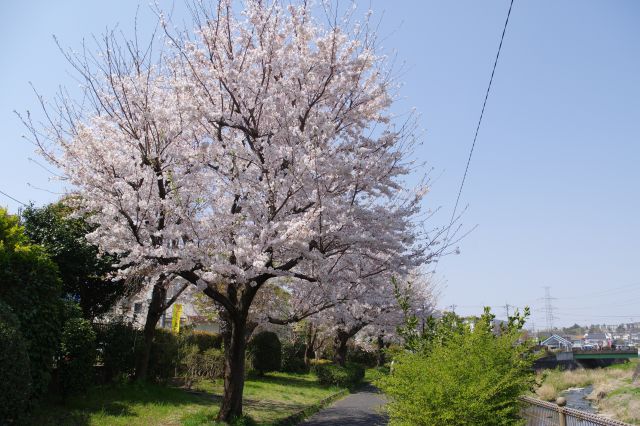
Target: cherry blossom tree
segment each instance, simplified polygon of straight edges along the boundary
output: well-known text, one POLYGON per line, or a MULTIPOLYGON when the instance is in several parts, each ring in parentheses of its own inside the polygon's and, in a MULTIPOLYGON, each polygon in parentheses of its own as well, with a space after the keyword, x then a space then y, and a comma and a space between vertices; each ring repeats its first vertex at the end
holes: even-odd
POLYGON ((275 282, 295 297, 310 294, 330 295, 334 299, 316 298, 321 305, 308 305, 286 317, 271 317, 271 322, 299 320, 378 283, 389 267, 404 268, 402 262, 411 252, 417 262, 427 260, 430 248, 413 229, 424 191, 408 192, 404 181, 413 166, 410 158, 414 141, 414 121, 397 122, 389 112, 395 86, 366 19, 361 24, 335 19, 324 25, 313 16, 307 4, 285 6, 279 2, 245 1, 242 13, 233 10, 231 0, 220 0, 217 4, 199 3, 194 6, 194 31, 173 31, 160 15, 166 36, 166 48, 161 52, 141 51, 134 40, 121 49, 108 38, 101 55, 79 63, 77 69, 84 79, 89 103, 76 103, 64 96, 56 105, 44 130, 32 125, 35 140, 45 157, 62 170, 81 195, 78 208, 98 227, 87 238, 106 252, 119 254, 121 277, 144 274, 154 281, 154 300, 165 300, 167 283, 179 276, 202 291, 219 306, 225 346, 224 392, 218 419, 226 422, 242 414, 246 339, 252 307, 260 291, 275 282), (392 209, 399 196, 410 203, 392 209))

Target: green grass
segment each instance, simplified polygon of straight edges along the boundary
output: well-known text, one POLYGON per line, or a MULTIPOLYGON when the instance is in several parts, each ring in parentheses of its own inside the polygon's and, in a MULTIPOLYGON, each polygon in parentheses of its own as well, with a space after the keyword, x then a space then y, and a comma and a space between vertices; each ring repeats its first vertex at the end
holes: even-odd
MULTIPOLYGON (((70 398, 65 404, 54 398, 43 402, 33 415, 28 424, 47 426, 103 426, 182 425, 189 426, 212 425, 218 410, 220 397, 222 390, 222 380, 211 382, 200 382, 193 388, 198 393, 191 393, 182 389, 150 384, 123 384, 94 387, 83 395, 70 398)), ((316 404, 341 390, 334 387, 327 388, 319 385, 315 376, 310 374, 273 373, 260 378, 250 378, 245 382, 244 403, 244 413, 252 418, 260 425, 268 425, 316 404)))
MULTIPOLYGON (((271 373, 262 377, 252 377, 245 382, 243 412, 256 420, 260 424, 270 424, 296 413, 340 391, 337 387, 323 387, 318 384, 316 376, 312 374, 271 373)), ((213 408, 207 408, 186 415, 182 418, 183 424, 191 426, 202 425, 214 418, 218 407, 213 408)), ((209 381, 199 383, 194 386, 195 390, 201 391, 218 395, 222 393, 222 380, 217 380, 213 382, 209 381)))

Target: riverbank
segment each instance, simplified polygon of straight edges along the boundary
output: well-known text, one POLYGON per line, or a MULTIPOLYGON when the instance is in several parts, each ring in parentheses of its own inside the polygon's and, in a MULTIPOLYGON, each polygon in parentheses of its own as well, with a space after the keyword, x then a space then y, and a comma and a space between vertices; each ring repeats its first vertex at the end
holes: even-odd
POLYGON ((631 381, 633 372, 639 362, 635 360, 624 364, 618 364, 607 368, 589 369, 581 369, 569 371, 547 370, 539 374, 538 379, 539 386, 536 390, 536 395, 543 400, 553 401, 565 391, 572 388, 591 388, 586 398, 599 414, 633 424, 640 424, 640 385, 633 385, 631 381))

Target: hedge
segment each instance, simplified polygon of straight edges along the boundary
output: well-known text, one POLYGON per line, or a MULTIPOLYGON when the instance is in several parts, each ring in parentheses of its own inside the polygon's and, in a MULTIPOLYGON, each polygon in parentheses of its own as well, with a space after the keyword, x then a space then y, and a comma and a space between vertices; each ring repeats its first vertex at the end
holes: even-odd
POLYGON ((28 353, 27 344, 19 329, 19 323, 18 319, 9 307, 0 301, 0 425, 17 423, 23 414, 27 411, 32 391, 32 386, 30 370, 30 363, 28 353))
POLYGON ((365 370, 363 366, 355 363, 348 363, 343 367, 338 365, 322 363, 323 364, 317 364, 312 368, 319 380, 320 384, 327 386, 334 385, 340 387, 353 387, 359 383, 364 378, 365 370))

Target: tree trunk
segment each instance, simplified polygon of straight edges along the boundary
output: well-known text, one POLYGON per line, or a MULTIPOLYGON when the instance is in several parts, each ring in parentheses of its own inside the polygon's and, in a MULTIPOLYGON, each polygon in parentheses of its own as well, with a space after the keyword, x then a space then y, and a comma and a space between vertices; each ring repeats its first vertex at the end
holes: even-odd
POLYGON ((158 322, 164 310, 164 306, 167 290, 164 284, 164 279, 159 279, 157 283, 154 285, 144 328, 144 339, 141 351, 138 355, 136 362, 136 368, 135 377, 137 381, 146 381, 148 374, 148 369, 151 350, 155 334, 155 330, 158 322))
POLYGON ((238 417, 242 416, 243 401, 242 400, 245 377, 245 358, 247 317, 241 314, 231 317, 227 314, 226 325, 223 335, 225 346, 224 392, 220 410, 217 417, 217 421, 229 422, 238 417))
POLYGON ((314 348, 317 332, 317 331, 312 324, 308 324, 308 329, 306 335, 305 343, 304 360, 305 365, 308 367, 312 358, 315 358, 315 353, 314 348))
POLYGON ((349 338, 350 338, 349 334, 341 330, 339 330, 336 337, 335 342, 335 348, 334 361, 343 367, 346 363, 347 355, 347 343, 349 338))
POLYGON ((377 365, 378 367, 383 366, 385 362, 384 345, 383 335, 378 335, 377 340, 377 350, 378 348, 377 365))

